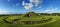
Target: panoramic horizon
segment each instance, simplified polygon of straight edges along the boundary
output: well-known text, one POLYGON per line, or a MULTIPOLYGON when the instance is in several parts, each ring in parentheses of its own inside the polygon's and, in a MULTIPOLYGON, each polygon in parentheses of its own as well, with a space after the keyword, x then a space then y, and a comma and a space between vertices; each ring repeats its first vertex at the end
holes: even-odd
POLYGON ((0 14, 21 14, 29 12, 42 13, 60 13, 60 7, 59 9, 60 5, 60 0, 0 0, 0 14))
POLYGON ((60 27, 60 0, 0 0, 0 27, 60 27))

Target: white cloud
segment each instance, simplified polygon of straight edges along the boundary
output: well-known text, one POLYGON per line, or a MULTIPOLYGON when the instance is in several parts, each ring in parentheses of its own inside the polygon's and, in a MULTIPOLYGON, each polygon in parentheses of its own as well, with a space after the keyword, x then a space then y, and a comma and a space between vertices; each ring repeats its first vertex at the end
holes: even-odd
POLYGON ((0 8, 0 14, 8 14, 8 11, 0 8))
POLYGON ((51 8, 53 9, 47 8, 48 9, 43 12, 46 13, 53 13, 57 11, 57 8, 51 8))
POLYGON ((42 3, 42 0, 30 0, 30 2, 35 4, 35 6, 37 6, 42 3))
POLYGON ((32 8, 33 6, 33 4, 31 3, 26 3, 24 7, 26 10, 27 8, 27 10, 32 8))
POLYGON ((30 2, 37 3, 39 3, 39 0, 30 0, 30 2))
POLYGON ((0 14, 7 14, 7 11, 0 10, 0 14))
POLYGON ((26 10, 30 9, 34 6, 33 5, 32 3, 25 3, 23 0, 22 4, 26 10))
POLYGON ((23 7, 25 4, 25 2, 23 0, 22 3, 23 7))
POLYGON ((31 2, 29 3, 25 3, 25 1, 22 1, 22 3, 23 7, 27 10, 31 9, 32 7, 40 5, 41 2, 42 4, 42 0, 28 0, 31 2))

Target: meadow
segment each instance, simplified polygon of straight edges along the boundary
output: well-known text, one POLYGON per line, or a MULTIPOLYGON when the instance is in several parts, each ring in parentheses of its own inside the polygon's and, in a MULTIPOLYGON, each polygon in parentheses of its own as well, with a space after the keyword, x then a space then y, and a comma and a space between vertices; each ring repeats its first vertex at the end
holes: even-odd
POLYGON ((60 16, 47 15, 40 15, 32 13, 30 13, 28 14, 16 15, 0 15, 0 27, 60 27, 60 16))

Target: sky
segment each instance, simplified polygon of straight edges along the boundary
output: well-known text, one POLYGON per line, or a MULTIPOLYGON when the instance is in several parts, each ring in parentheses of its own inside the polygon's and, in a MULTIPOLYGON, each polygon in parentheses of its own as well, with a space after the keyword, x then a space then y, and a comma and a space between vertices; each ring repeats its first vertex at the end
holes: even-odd
POLYGON ((60 10, 60 0, 0 0, 0 14, 23 14, 29 12, 42 13, 57 13, 58 12, 59 14, 60 10))

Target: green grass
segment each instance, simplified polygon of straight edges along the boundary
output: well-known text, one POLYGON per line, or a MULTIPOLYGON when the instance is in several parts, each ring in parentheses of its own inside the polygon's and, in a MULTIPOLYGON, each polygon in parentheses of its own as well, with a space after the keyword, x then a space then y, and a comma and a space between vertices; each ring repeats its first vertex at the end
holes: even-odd
POLYGON ((14 16, 0 16, 0 27, 60 27, 60 16, 40 16, 36 15, 29 17, 22 17, 25 15, 16 16, 18 15, 14 16), (45 22, 42 24, 30 24, 26 25, 14 24, 5 23, 3 20, 4 18, 8 18, 6 20, 10 22, 14 20, 15 19, 21 19, 18 21, 37 21, 42 20, 42 18, 48 19, 49 18, 54 18, 49 22, 45 22))

